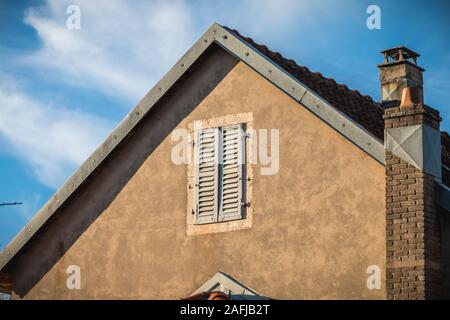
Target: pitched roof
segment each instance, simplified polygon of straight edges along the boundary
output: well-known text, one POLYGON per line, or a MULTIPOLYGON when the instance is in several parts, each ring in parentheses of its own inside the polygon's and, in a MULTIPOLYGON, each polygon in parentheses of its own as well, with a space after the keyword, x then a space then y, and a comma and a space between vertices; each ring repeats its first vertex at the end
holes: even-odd
MULTIPOLYGON (((6 247, 0 254, 0 271, 9 262, 49 219, 78 189, 99 166, 130 133, 141 120, 173 86, 181 77, 213 43, 217 44, 257 71, 281 90, 297 101, 377 161, 384 165, 385 153, 383 143, 383 133, 384 127, 381 107, 369 97, 361 95, 358 91, 348 89, 345 85, 337 84, 334 80, 323 77, 320 73, 311 72, 305 67, 297 65, 293 60, 289 60, 248 38, 241 36, 238 32, 214 23, 187 52, 145 96, 138 104, 119 124, 94 152, 48 201, 6 247)), ((443 132, 445 150, 449 150, 450 139, 447 134, 443 132)), ((450 163, 450 157, 445 156, 445 163, 450 163)))
POLYGON ((198 299, 199 298, 205 297, 205 293, 209 297, 209 293, 217 292, 221 292, 223 294, 228 295, 228 298, 232 300, 266 300, 267 298, 224 272, 219 270, 217 273, 208 280, 189 297, 184 299, 194 298, 198 299))
MULTIPOLYGON (((255 48, 275 63, 319 95, 334 107, 342 112, 372 133, 376 137, 384 142, 384 123, 383 116, 384 112, 383 108, 368 95, 362 95, 359 91, 350 89, 344 84, 337 83, 334 79, 325 77, 321 73, 311 71, 305 66, 298 65, 294 60, 285 58, 278 52, 271 51, 267 46, 256 43, 253 39, 241 35, 237 30, 226 28, 232 33, 255 48)), ((443 183, 450 187, 450 135, 446 132, 441 132, 442 156, 442 162, 449 170, 444 169, 442 174, 443 183)))
POLYGON ((380 105, 367 95, 362 95, 358 90, 351 90, 344 84, 338 84, 334 79, 325 77, 320 72, 312 72, 305 66, 298 65, 294 60, 285 58, 280 53, 271 51, 267 46, 257 43, 251 38, 242 36, 237 30, 232 29, 228 29, 237 36, 255 48, 289 73, 327 101, 333 106, 358 123, 369 131, 376 137, 383 141, 384 135, 384 122, 382 117, 384 112, 380 105))

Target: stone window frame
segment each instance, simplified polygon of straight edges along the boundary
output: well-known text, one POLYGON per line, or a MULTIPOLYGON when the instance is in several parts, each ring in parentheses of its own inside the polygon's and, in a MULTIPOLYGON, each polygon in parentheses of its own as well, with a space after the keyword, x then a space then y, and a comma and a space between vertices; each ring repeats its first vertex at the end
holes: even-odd
MULTIPOLYGON (((251 145, 250 136, 245 139, 246 164, 245 165, 246 175, 245 186, 244 184, 246 198, 245 201, 248 205, 246 206, 244 218, 237 220, 218 222, 207 224, 196 224, 195 217, 195 164, 193 160, 186 166, 187 186, 187 199, 186 222, 186 235, 191 236, 216 233, 220 233, 238 230, 248 229, 252 227, 253 217, 252 192, 253 184, 253 173, 250 161, 251 157, 251 145)), ((196 120, 188 123, 188 133, 190 137, 190 141, 194 141, 194 124, 200 121, 202 129, 221 127, 240 124, 245 124, 246 131, 253 130, 253 113, 244 113, 232 114, 213 118, 196 120)), ((190 154, 194 155, 195 147, 190 143, 190 154)))

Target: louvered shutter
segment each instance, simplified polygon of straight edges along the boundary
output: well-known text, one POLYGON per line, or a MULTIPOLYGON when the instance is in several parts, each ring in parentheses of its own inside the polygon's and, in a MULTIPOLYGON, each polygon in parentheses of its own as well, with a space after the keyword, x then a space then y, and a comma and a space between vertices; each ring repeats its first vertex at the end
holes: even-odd
POLYGON ((245 170, 245 138, 242 125, 234 125, 221 128, 221 145, 220 186, 221 192, 218 221, 227 221, 243 218, 244 199, 243 198, 243 186, 245 170))
POLYGON ((196 210, 195 208, 196 219, 196 223, 200 224, 209 223, 217 221, 218 203, 218 196, 219 192, 218 188, 219 178, 218 180, 219 160, 219 131, 216 127, 209 129, 205 129, 197 132, 196 143, 196 183, 195 187, 196 193, 195 198, 196 210))

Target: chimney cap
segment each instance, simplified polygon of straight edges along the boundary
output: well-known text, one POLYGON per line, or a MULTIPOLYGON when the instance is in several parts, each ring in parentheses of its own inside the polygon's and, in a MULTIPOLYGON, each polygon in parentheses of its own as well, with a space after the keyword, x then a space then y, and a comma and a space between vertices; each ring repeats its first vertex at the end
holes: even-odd
POLYGON ((421 55, 404 46, 398 46, 396 47, 391 48, 381 51, 381 52, 384 56, 384 64, 391 63, 393 63, 403 61, 408 61, 408 59, 412 59, 414 64, 417 65, 417 59, 421 55))

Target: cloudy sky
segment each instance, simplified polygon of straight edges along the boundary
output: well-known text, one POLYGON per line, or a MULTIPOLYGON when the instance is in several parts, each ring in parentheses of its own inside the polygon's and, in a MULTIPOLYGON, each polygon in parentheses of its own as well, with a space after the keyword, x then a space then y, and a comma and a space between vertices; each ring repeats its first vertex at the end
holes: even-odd
POLYGON ((450 28, 449 1, 422 1, 308 0, 176 1, 66 0, 23 1, 1 0, 0 5, 0 202, 22 201, 23 206, 0 206, 0 249, 4 247, 112 129, 214 21, 236 29, 299 63, 373 97, 378 100, 380 92, 376 65, 382 61, 380 50, 402 44, 420 53, 420 65, 425 68, 425 95, 426 103, 439 109, 444 119, 442 125, 445 130, 450 130, 450 42, 448 34, 450 28), (366 25, 367 8, 372 3, 381 8, 381 30, 369 30, 366 25), (81 28, 73 30, 67 28, 68 8, 73 3, 80 8, 81 28))

